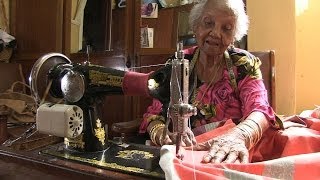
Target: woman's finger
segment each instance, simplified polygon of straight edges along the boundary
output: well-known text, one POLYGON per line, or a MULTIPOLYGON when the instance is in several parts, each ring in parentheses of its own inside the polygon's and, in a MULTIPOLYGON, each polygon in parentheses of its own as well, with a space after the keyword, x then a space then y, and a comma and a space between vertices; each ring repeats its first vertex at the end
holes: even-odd
POLYGON ((171 139, 168 135, 166 135, 163 140, 162 143, 163 141, 163 145, 166 144, 172 144, 173 143, 171 139))
POLYGON ((219 149, 220 147, 216 145, 213 145, 208 152, 208 153, 203 156, 203 158, 202 162, 207 163, 211 162, 211 160, 212 160, 219 149))
POLYGON ((196 139, 194 138, 192 138, 192 145, 196 145, 197 143, 196 139))
MULTIPOLYGON (((211 148, 211 144, 208 140, 207 142, 196 144, 193 148, 194 150, 201 151, 207 151, 211 148)), ((190 149, 189 146, 188 149, 190 149)))
POLYGON ((170 133, 169 136, 170 140, 171 138, 172 143, 176 142, 176 138, 177 140, 176 135, 175 133, 170 133))
POLYGON ((188 134, 188 135, 190 139, 192 144, 194 145, 198 144, 197 143, 196 139, 192 131, 189 133, 188 134))
POLYGON ((240 164, 240 159, 239 158, 235 160, 234 163, 236 164, 240 164))
POLYGON ((236 162, 237 158, 238 160, 239 152, 238 151, 232 150, 231 150, 228 155, 224 162, 225 163, 232 163, 236 162))
POLYGON ((203 156, 203 160, 202 161, 203 163, 207 163, 211 162, 211 161, 214 156, 214 154, 209 152, 208 154, 207 152, 207 154, 203 156))
POLYGON ((245 149, 246 150, 239 151, 239 155, 240 163, 249 163, 249 152, 245 149))
POLYGON ((192 144, 192 142, 188 135, 186 134, 187 135, 183 135, 182 140, 185 144, 185 146, 191 146, 192 144))
POLYGON ((221 150, 218 150, 216 154, 214 156, 211 161, 213 163, 221 163, 225 158, 227 154, 224 150, 220 149, 221 150))

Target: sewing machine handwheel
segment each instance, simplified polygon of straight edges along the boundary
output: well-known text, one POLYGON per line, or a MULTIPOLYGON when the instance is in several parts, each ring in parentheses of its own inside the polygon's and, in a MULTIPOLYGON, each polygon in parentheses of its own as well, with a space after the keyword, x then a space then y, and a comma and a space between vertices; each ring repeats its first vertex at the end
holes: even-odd
MULTIPOLYGON (((48 80, 47 75, 51 68, 52 68, 59 64, 71 64, 71 62, 68 57, 62 54, 58 53, 48 53, 39 58, 35 63, 32 68, 29 79, 29 83, 31 88, 31 94, 39 104, 44 96, 46 89, 49 84, 48 80)), ((59 101, 60 101, 60 99, 52 97, 49 93, 46 96, 46 102, 50 102, 55 103, 59 101)))

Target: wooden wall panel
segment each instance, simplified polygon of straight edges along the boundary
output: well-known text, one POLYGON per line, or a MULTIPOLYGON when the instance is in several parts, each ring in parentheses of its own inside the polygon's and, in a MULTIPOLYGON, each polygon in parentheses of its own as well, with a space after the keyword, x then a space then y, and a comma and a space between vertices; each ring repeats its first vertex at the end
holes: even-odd
MULTIPOLYGON (((146 111, 148 106, 151 105, 152 99, 151 97, 134 97, 133 112, 133 119, 140 117, 144 116, 143 115, 146 111)), ((163 54, 161 55, 154 55, 144 56, 140 56, 140 65, 143 66, 153 65, 160 64, 164 64, 167 60, 172 54, 163 54)), ((149 67, 140 69, 140 72, 145 73, 149 73, 162 67, 164 66, 156 66, 152 67, 149 67)))
POLYGON ((55 51, 56 52, 62 52, 63 34, 63 20, 64 16, 63 11, 63 0, 12 0, 12 9, 11 16, 13 24, 11 29, 12 33, 16 38, 18 47, 15 53, 15 59, 32 59, 38 57, 43 54, 49 52, 55 51))
POLYGON ((174 8, 166 8, 168 9, 163 9, 159 10, 158 18, 142 18, 142 23, 141 27, 147 27, 154 28, 154 48, 168 48, 172 46, 172 39, 178 35, 174 34, 175 20, 174 22, 175 13, 174 8))

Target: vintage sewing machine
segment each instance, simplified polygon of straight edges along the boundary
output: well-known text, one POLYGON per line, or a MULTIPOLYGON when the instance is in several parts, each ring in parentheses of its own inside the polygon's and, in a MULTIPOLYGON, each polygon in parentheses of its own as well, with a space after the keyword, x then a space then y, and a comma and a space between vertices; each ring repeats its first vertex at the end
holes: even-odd
MULTIPOLYGON (((129 155, 118 154, 126 152, 133 156, 132 152, 144 157, 153 157, 154 161, 159 159, 159 151, 149 147, 134 145, 130 145, 131 149, 123 146, 119 150, 119 145, 115 148, 113 144, 109 142, 104 121, 101 120, 99 109, 102 97, 117 94, 136 96, 150 96, 158 99, 163 103, 168 105, 168 115, 167 126, 172 122, 174 132, 178 134, 177 149, 178 156, 181 138, 188 125, 188 120, 190 116, 196 113, 196 108, 188 103, 189 91, 189 61, 184 59, 184 55, 182 49, 182 44, 179 43, 175 58, 170 65, 161 68, 157 71, 147 74, 128 71, 122 71, 110 68, 94 65, 88 61, 81 63, 73 63, 65 56, 58 53, 50 53, 43 56, 37 60, 32 69, 30 77, 30 82, 32 93, 39 105, 37 112, 36 121, 38 132, 64 137, 64 146, 63 150, 55 149, 44 152, 55 155, 59 154, 64 158, 66 153, 74 152, 67 156, 80 155, 77 159, 88 158, 87 156, 96 157, 92 155, 102 152, 103 156, 99 155, 103 162, 107 159, 118 157, 115 161, 120 162, 121 158, 129 155), (156 152, 158 157, 149 155, 156 152), (88 155, 82 157, 83 153, 88 155)), ((151 165, 146 165, 149 162, 140 157, 141 168, 150 170, 151 165)))

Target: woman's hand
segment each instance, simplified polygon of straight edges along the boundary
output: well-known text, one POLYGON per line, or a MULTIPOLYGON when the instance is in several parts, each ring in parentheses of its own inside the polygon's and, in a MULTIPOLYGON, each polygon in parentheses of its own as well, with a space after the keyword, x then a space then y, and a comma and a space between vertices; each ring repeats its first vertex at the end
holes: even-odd
MULTIPOLYGON (((177 137, 177 133, 173 133, 168 131, 167 129, 166 131, 164 126, 160 128, 158 128, 156 132, 151 132, 150 136, 152 141, 156 141, 156 144, 160 145, 171 144, 176 144, 177 137), (152 134, 155 133, 157 134, 152 134), (154 139, 152 138, 155 137, 154 139)), ((197 145, 195 144, 197 143, 193 133, 189 127, 186 131, 186 133, 182 135, 181 140, 181 146, 185 147, 193 145, 197 145)))
POLYGON ((243 163, 249 163, 249 150, 256 145, 261 138, 263 133, 269 126, 268 122, 266 118, 263 113, 257 112, 253 112, 243 121, 229 131, 225 134, 216 137, 204 143, 201 143, 195 147, 196 150, 208 150, 208 153, 204 155, 203 160, 204 163, 210 163, 208 162, 217 163, 234 163, 238 162, 243 163))
MULTIPOLYGON (((181 142, 180 146, 186 147, 194 145, 197 143, 194 135, 190 128, 188 127, 186 131, 182 136, 181 138, 181 142)), ((163 138, 163 144, 176 144, 177 138, 177 133, 173 132, 165 131, 163 131, 164 134, 162 138, 163 138)))
POLYGON ((223 135, 218 136, 204 143, 201 143, 197 145, 195 149, 198 150, 208 150, 208 154, 207 152, 203 157, 203 158, 202 162, 207 163, 242 163, 248 163, 249 161, 249 154, 248 150, 246 146, 246 139, 242 134, 240 130, 236 128, 235 128, 223 135))

